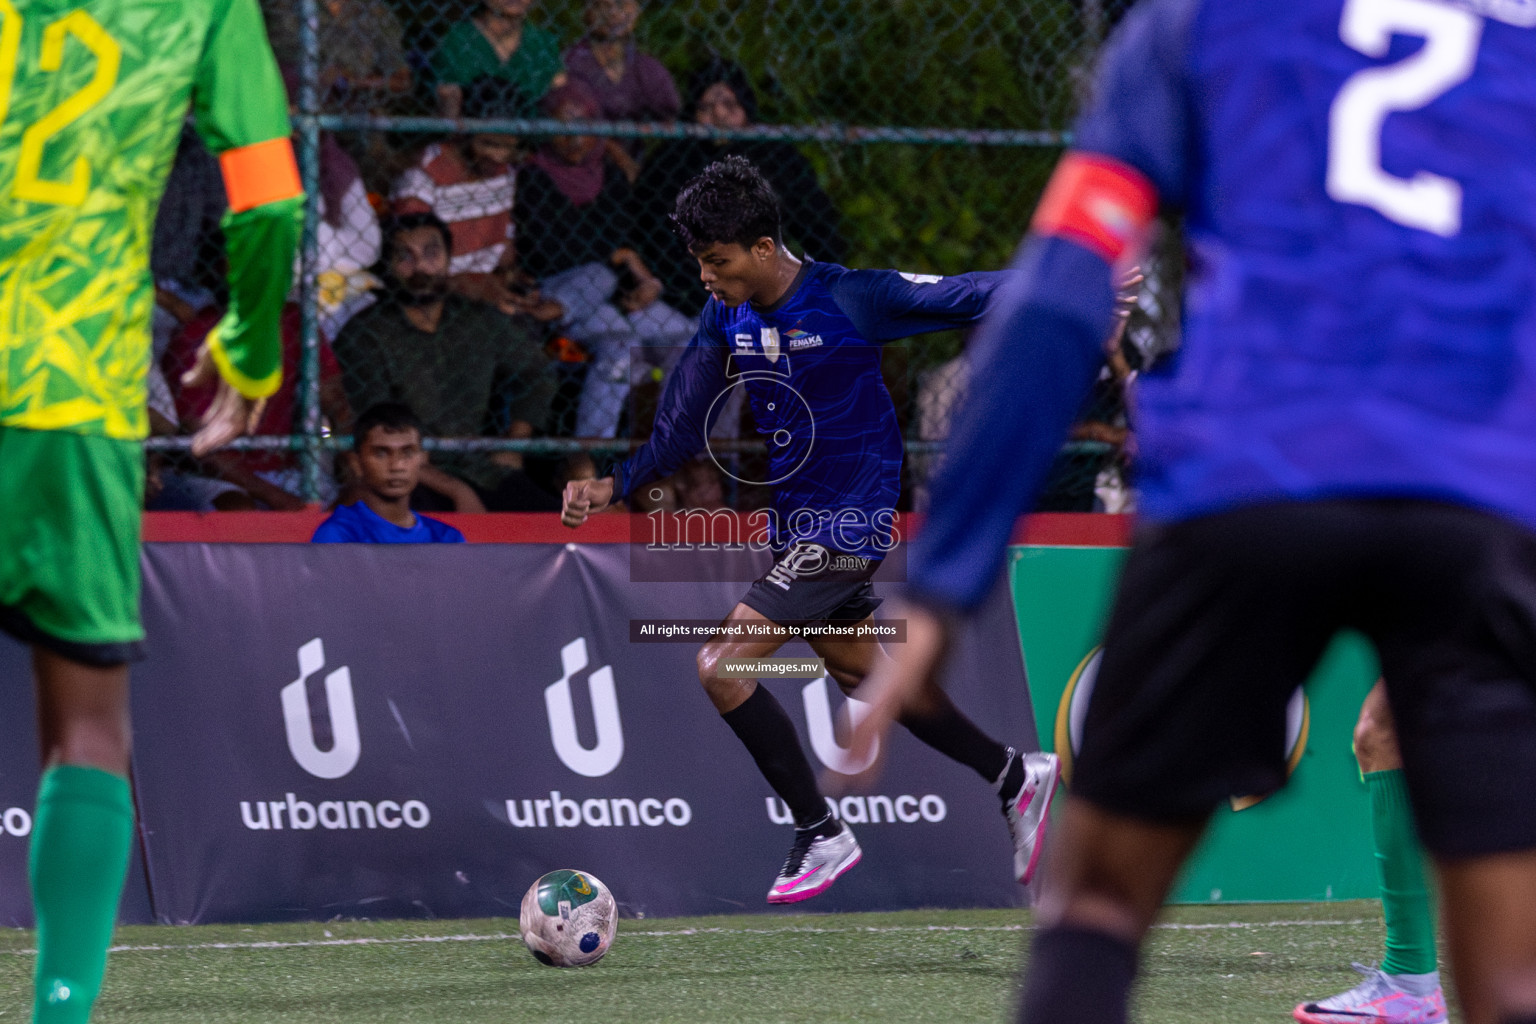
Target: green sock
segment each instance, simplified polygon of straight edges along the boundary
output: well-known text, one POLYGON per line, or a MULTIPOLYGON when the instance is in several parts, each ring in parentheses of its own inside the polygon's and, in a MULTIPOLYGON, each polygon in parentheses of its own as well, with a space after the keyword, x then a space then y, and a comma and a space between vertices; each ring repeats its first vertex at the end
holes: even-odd
POLYGON ((45 772, 40 786, 30 850, 30 875, 37 925, 38 954, 33 1024, 85 1024, 100 990, 129 859, 133 827, 133 805, 127 779, 89 766, 59 765, 45 772))
POLYGON ((1373 839, 1386 927, 1386 955, 1381 969, 1389 974, 1425 974, 1437 970, 1434 918, 1424 870, 1423 853, 1416 835, 1403 772, 1397 769, 1364 774, 1372 812, 1373 839))

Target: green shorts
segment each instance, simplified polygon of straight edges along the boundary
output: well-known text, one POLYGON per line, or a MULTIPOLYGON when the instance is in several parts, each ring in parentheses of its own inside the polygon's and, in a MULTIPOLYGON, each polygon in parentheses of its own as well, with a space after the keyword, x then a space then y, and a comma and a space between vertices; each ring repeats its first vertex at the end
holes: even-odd
POLYGON ((117 665, 139 658, 144 632, 139 617, 140 570, 139 551, 144 479, 144 457, 141 443, 96 436, 0 426, 0 626, 26 643, 40 645, 71 659, 94 665, 117 665))

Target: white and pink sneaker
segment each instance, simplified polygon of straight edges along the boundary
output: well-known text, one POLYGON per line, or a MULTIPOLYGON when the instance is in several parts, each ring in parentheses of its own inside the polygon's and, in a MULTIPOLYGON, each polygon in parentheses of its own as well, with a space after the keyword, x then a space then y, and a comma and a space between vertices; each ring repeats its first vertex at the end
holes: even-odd
POLYGON ((1300 1024, 1443 1024, 1447 1019, 1445 1000, 1435 975, 1409 975, 1406 980, 1356 963, 1353 967, 1367 978, 1351 990, 1321 1001, 1298 1005, 1292 1013, 1300 1024), (1426 994, 1415 994, 1404 990, 1402 986, 1421 987, 1415 982, 1420 979, 1430 979, 1422 986, 1426 994))
POLYGON ((819 835, 816 828, 797 829, 794 844, 779 875, 766 897, 769 903, 794 903, 812 898, 827 890, 836 880, 859 862, 861 850, 849 826, 836 821, 840 830, 830 835, 819 835))
POLYGON ((1024 781, 1016 794, 1004 795, 1003 811, 1014 846, 1014 874, 1020 884, 1028 884, 1037 868, 1049 822, 1050 807, 1060 776, 1060 762, 1057 755, 1043 752, 1015 754, 1023 761, 1024 781))

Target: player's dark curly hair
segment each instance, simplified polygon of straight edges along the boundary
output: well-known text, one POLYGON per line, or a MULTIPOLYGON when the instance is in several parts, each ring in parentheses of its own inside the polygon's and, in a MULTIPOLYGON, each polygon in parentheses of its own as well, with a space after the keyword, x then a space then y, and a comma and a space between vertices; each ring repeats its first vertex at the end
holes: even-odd
POLYGON ((781 245, 781 202, 769 182, 751 161, 738 154, 711 164, 680 191, 671 221, 678 235, 690 251, 697 252, 717 243, 735 243, 750 248, 759 238, 768 237, 781 245))

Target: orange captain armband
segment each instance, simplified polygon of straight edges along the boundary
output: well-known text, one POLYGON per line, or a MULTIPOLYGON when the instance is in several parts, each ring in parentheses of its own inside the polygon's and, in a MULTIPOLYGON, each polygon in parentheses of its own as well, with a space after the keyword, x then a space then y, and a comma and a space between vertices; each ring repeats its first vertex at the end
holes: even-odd
POLYGON ((1102 155, 1071 151, 1062 158, 1040 202, 1031 225, 1037 234, 1065 239, 1091 250, 1113 266, 1126 258, 1138 255, 1158 208, 1157 192, 1147 177, 1131 166, 1102 155))
POLYGON ((237 213, 270 203, 301 196, 303 189, 290 138, 283 137, 228 150, 220 154, 219 160, 230 210, 237 213))

